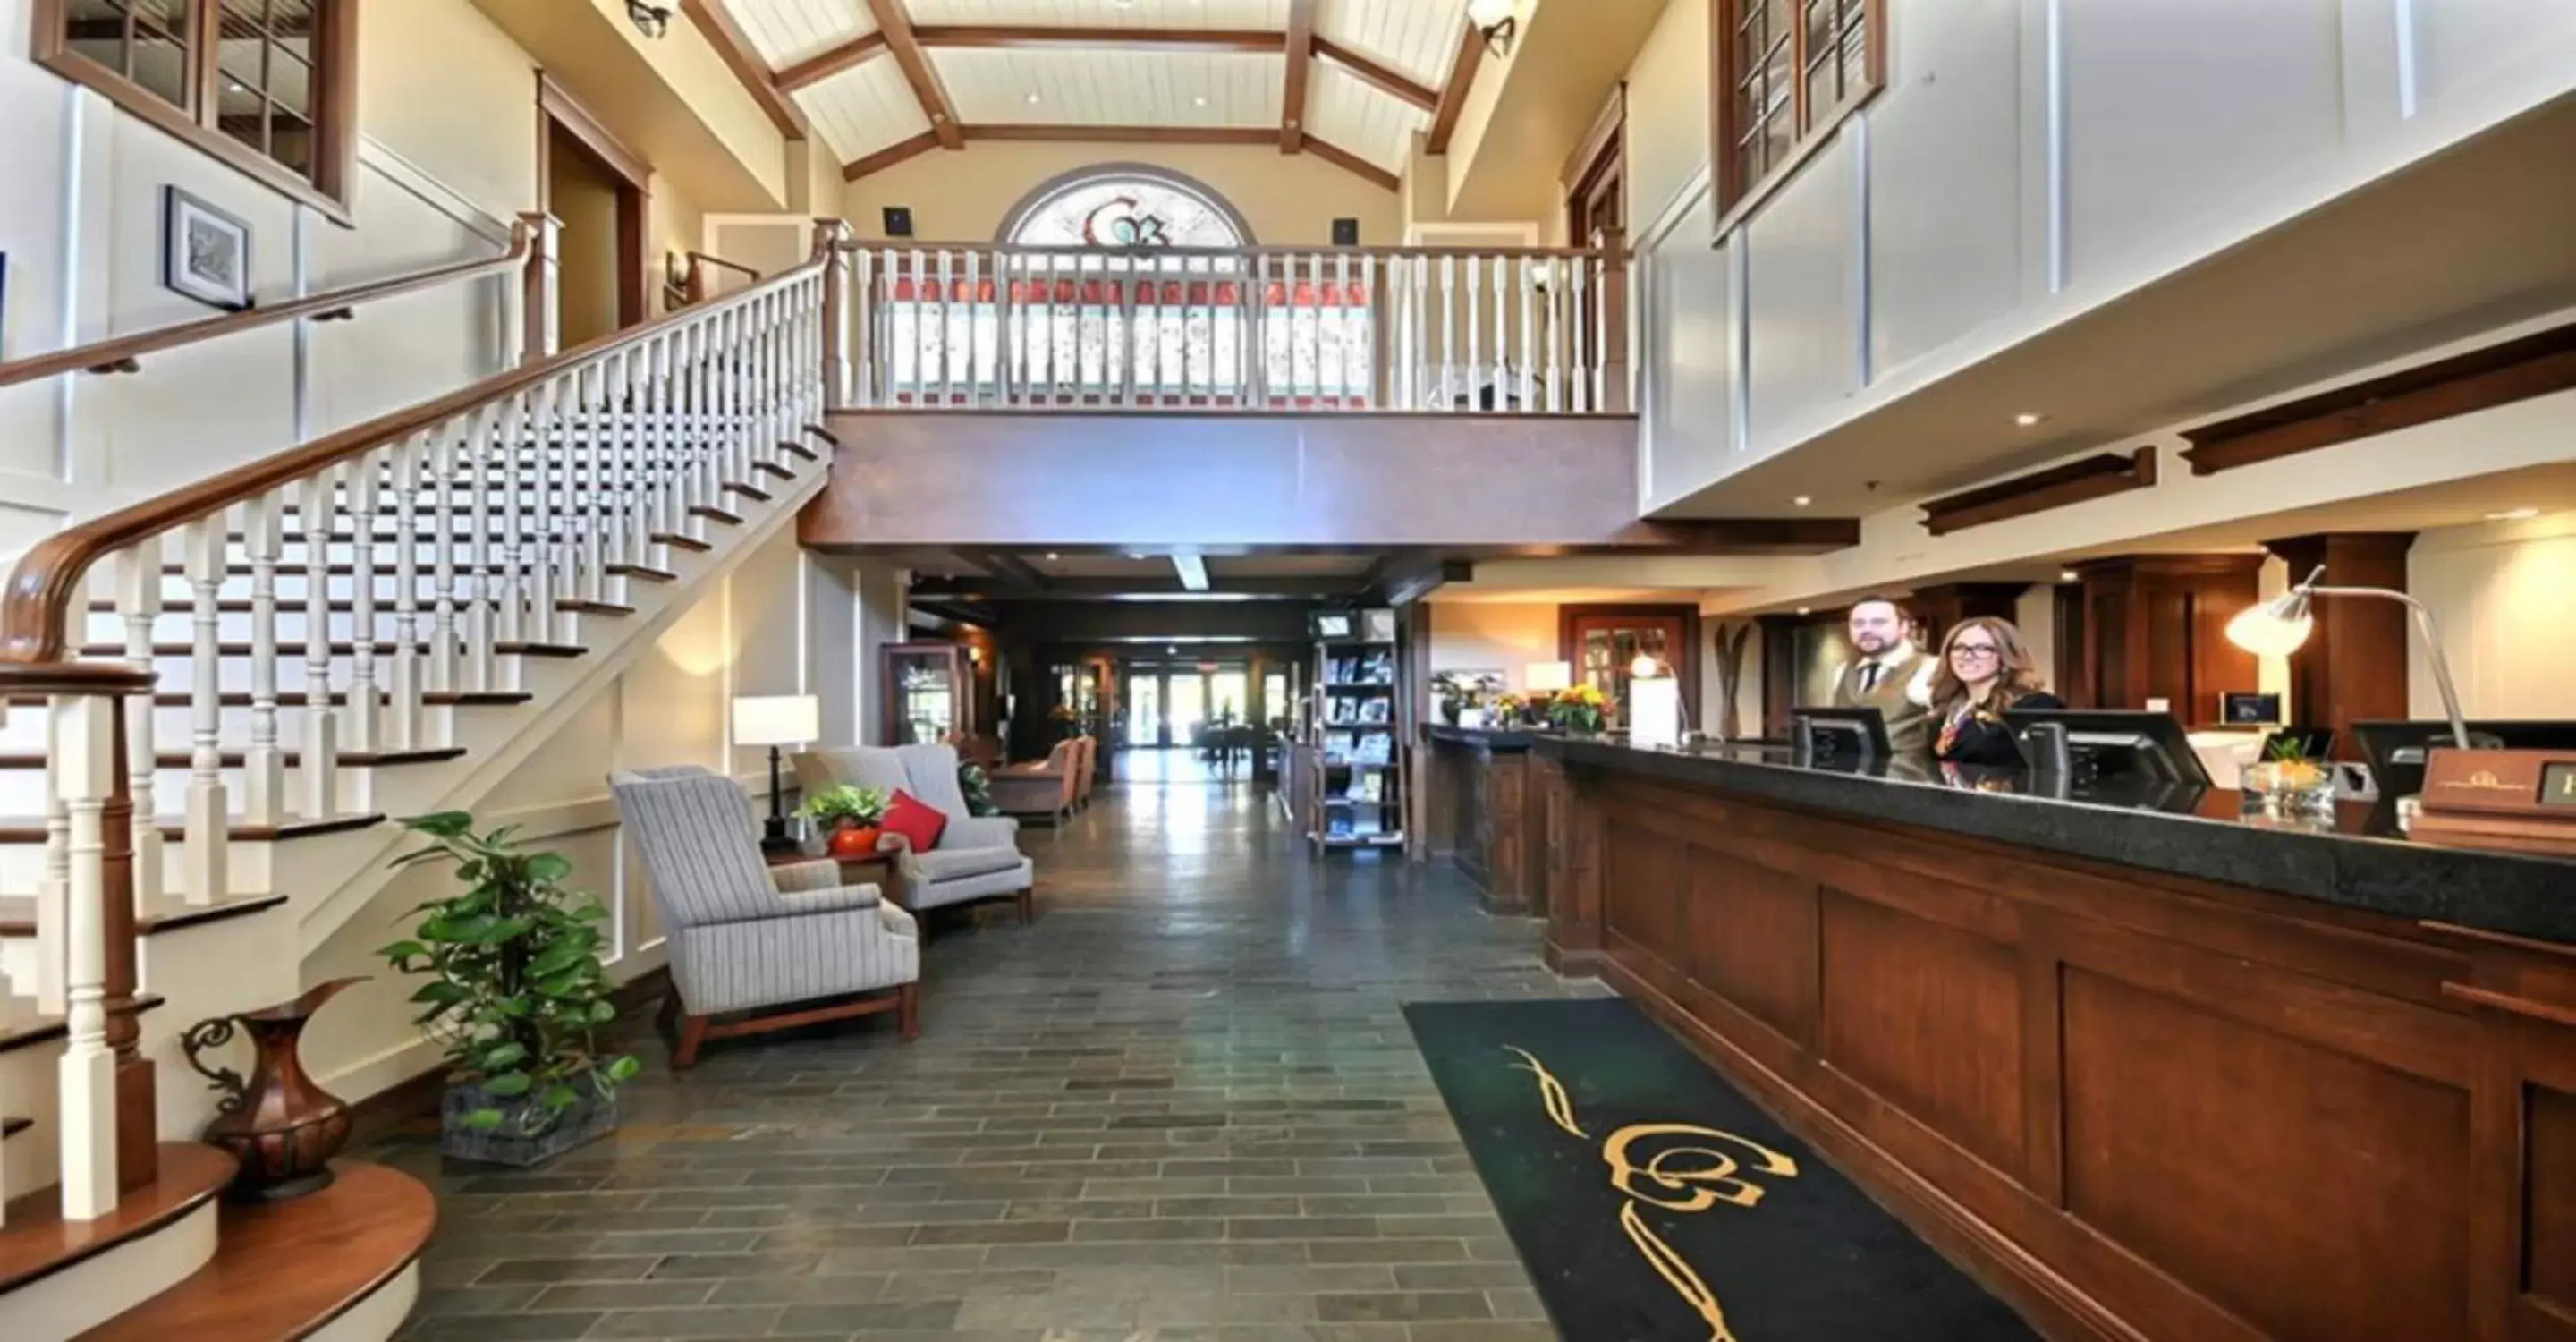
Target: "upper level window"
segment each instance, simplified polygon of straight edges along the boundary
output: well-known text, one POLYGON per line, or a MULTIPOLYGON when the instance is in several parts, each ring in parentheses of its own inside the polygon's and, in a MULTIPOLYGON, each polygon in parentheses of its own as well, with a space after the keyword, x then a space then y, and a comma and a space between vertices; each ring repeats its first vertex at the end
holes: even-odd
POLYGON ((95 89, 127 110, 269 182, 339 213, 355 131, 348 82, 352 73, 354 0, 36 0, 35 54, 48 68, 95 89))
POLYGON ((1884 83, 1884 0, 1712 0, 1718 32, 1717 142, 1723 159, 1718 179, 1722 212, 1758 197, 1884 83))
POLYGON ((1026 247, 1236 248, 1251 241, 1232 209, 1188 183, 1157 176, 1115 174, 1085 178, 1044 191, 1020 206, 1004 226, 1004 241, 1026 247))

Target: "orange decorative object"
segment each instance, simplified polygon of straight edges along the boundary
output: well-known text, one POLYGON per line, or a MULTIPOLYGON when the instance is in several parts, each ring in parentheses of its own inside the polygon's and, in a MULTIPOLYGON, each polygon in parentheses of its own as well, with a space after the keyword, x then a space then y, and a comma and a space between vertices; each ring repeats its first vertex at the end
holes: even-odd
POLYGON ((844 860, 868 857, 875 854, 882 831, 878 826, 842 825, 832 831, 827 841, 827 854, 835 859, 844 860))

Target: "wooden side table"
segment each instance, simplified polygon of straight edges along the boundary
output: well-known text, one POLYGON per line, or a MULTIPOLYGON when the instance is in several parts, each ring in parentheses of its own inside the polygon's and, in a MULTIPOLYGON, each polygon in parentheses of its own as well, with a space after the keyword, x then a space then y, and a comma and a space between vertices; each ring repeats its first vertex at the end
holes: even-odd
POLYGON ((854 858, 830 859, 826 853, 801 850, 764 854, 766 865, 774 867, 826 860, 837 861, 844 884, 876 884, 884 899, 912 915, 922 944, 928 944, 929 930, 926 916, 909 904, 902 872, 894 854, 880 853, 854 858))

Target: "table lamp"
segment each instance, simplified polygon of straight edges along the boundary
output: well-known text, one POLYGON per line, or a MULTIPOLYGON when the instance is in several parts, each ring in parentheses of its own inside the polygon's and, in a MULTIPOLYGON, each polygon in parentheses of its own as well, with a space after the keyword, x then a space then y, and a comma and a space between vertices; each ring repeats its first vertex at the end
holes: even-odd
POLYGON ((1547 662, 1533 662, 1526 665, 1524 675, 1524 690, 1534 694, 1543 693, 1550 694, 1572 688, 1572 665, 1565 661, 1547 662))
POLYGON ((732 732, 735 744, 769 747, 770 783, 770 813, 766 821, 762 845, 765 854, 796 850, 798 842, 790 833, 781 800, 781 745, 808 743, 820 737, 819 702, 813 695, 741 696, 732 701, 732 732))
POLYGON ((2419 600, 2395 589, 2320 586, 2326 568, 2320 566, 2283 596, 2249 607, 2230 620, 2225 635, 2235 645, 2254 654, 2286 656, 2301 647, 2313 632, 2312 600, 2316 597, 2370 597, 2396 601, 2407 607, 2423 640, 2457 749, 2473 748, 2433 615, 2419 600))
POLYGON ((1684 729, 1680 685, 1665 666, 1650 654, 1640 653, 1630 664, 1628 719, 1631 744, 1644 748, 1680 746, 1684 729))

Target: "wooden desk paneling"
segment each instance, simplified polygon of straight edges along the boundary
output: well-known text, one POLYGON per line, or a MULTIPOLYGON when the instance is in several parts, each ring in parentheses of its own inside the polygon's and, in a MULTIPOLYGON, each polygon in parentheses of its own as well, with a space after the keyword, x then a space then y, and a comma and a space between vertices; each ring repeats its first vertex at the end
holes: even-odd
POLYGON ((1547 908, 1548 864, 1545 835, 1546 777, 1540 775, 1525 736, 1429 729, 1427 735, 1426 808, 1431 819, 1429 849, 1431 856, 1450 858, 1477 887, 1492 912, 1544 915, 1547 908))
POLYGON ((2411 922, 1581 765, 1565 765, 1548 958, 1574 973, 1593 965, 2055 1338, 2315 1342, 2389 1338, 2545 1342, 2576 1340, 2576 950, 2411 922))

